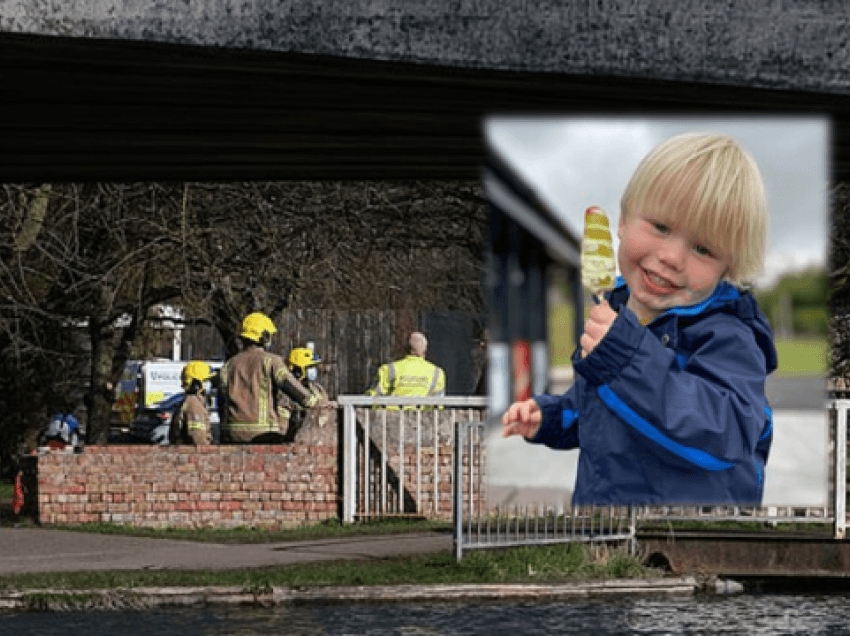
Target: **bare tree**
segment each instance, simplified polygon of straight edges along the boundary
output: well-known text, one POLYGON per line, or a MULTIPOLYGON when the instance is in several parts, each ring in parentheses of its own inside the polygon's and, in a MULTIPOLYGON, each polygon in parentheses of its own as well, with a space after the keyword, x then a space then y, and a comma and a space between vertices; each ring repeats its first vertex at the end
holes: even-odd
POLYGON ((14 433, 33 420, 37 406, 86 393, 88 443, 106 443, 114 387, 154 305, 165 302, 177 304, 191 320, 209 322, 220 332, 231 354, 236 350, 241 317, 255 310, 273 315, 289 307, 316 309, 436 309, 479 313, 485 210, 479 184, 467 182, 251 182, 190 184, 55 184, 46 187, 4 185, 0 211, 7 222, 0 227, 0 303, 0 350, 10 363, 1 379, 6 408, 1 430, 14 433))
POLYGON ((236 345, 235 333, 242 316, 254 310, 272 314, 292 306, 315 309, 434 308, 479 312, 482 304, 480 289, 486 208, 477 182, 273 182, 230 184, 187 184, 184 223, 186 239, 182 247, 184 282, 182 298, 194 315, 210 317, 227 344, 236 345))
POLYGON ((90 361, 86 394, 88 442, 106 443, 111 412, 112 387, 120 375, 131 345, 152 305, 173 298, 180 290, 168 273, 167 257, 177 246, 172 230, 177 214, 173 187, 150 184, 64 184, 52 186, 44 213, 38 211, 44 202, 44 187, 33 192, 24 186, 5 186, 3 217, 19 220, 0 241, 3 271, 0 291, 5 301, 4 316, 14 316, 14 320, 5 319, 3 346, 18 376, 28 380, 24 386, 40 385, 31 375, 36 367, 65 369, 65 379, 52 372, 43 392, 67 401, 67 383, 74 383, 85 358, 90 361), (63 343, 51 343, 53 333, 67 335, 63 343), (76 360, 72 373, 66 368, 69 360, 76 360), (42 217, 36 228, 34 219, 42 217))

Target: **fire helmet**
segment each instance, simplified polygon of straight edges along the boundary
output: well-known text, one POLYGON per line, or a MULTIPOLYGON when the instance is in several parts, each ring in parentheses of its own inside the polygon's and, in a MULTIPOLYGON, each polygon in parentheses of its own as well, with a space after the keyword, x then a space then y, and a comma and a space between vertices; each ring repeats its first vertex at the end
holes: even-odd
POLYGON ((311 367, 321 362, 321 358, 308 348, 295 348, 291 350, 287 360, 290 370, 298 380, 306 376, 306 370, 311 367))
POLYGON ((193 380, 197 380, 202 384, 211 377, 211 371, 209 365, 200 361, 194 361, 187 364, 183 369, 181 376, 182 382, 184 386, 189 386, 193 380))
POLYGON ((243 320, 241 337, 252 341, 262 345, 262 340, 268 340, 272 334, 276 334, 277 330, 274 324, 269 317, 260 312, 256 312, 249 315, 243 320))

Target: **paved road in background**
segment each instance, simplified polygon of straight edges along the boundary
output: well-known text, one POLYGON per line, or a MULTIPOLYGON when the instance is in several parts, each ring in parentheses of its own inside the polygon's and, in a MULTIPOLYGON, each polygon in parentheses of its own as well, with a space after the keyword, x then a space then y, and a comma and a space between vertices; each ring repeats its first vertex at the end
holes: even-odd
POLYGON ((786 378, 769 376, 767 381, 766 392, 772 410, 782 409, 795 410, 824 410, 826 397, 826 385, 824 377, 790 377, 786 378))

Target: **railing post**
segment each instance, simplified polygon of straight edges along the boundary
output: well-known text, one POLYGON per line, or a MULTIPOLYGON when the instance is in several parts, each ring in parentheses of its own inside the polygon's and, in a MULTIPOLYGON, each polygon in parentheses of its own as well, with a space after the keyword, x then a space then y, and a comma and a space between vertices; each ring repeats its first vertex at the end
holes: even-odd
POLYGON ((453 526, 453 549, 455 556, 458 561, 462 560, 463 548, 463 464, 464 426, 462 422, 455 422, 454 433, 454 461, 452 490, 453 494, 453 510, 452 514, 453 526))
POLYGON ((356 456, 357 452, 356 433, 356 415, 355 406, 347 403, 343 408, 343 473, 344 477, 343 490, 343 522, 353 524, 356 507, 356 456))
POLYGON ((834 456, 835 460, 834 473, 835 477, 833 486, 834 494, 834 538, 844 540, 846 532, 846 497, 847 487, 846 483, 847 475, 846 467, 847 455, 847 413, 850 408, 850 400, 835 400, 832 405, 835 410, 834 456))

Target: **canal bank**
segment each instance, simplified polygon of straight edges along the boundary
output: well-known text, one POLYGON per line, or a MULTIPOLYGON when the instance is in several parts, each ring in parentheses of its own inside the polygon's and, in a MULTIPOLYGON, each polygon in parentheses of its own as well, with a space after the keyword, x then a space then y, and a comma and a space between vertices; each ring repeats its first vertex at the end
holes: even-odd
POLYGON ((678 577, 667 579, 625 579, 598 581, 580 581, 562 584, 491 584, 368 586, 276 587, 254 591, 236 587, 145 587, 87 590, 76 592, 49 589, 0 591, 0 611, 70 611, 148 609, 163 607, 202 607, 212 605, 223 605, 247 607, 270 607, 290 605, 345 603, 376 603, 380 604, 422 602, 532 601, 537 602, 623 595, 660 595, 667 596, 692 595, 700 589, 694 577, 678 577))
MULTIPOLYGON (((221 544, 97 534, 39 528, 7 528, 0 531, 5 550, 0 555, 0 574, 55 574, 85 572, 226 570, 273 567, 339 560, 370 562, 393 557, 450 552, 453 537, 447 531, 255 544, 221 544)), ((0 589, 0 611, 37 610, 51 611, 169 607, 192 607, 212 605, 258 607, 330 603, 380 603, 436 601, 546 600, 640 594, 659 595, 696 594, 701 585, 694 577, 667 578, 591 578, 554 584, 531 583, 398 585, 302 586, 247 585, 243 586, 116 586, 98 589, 0 589)))

